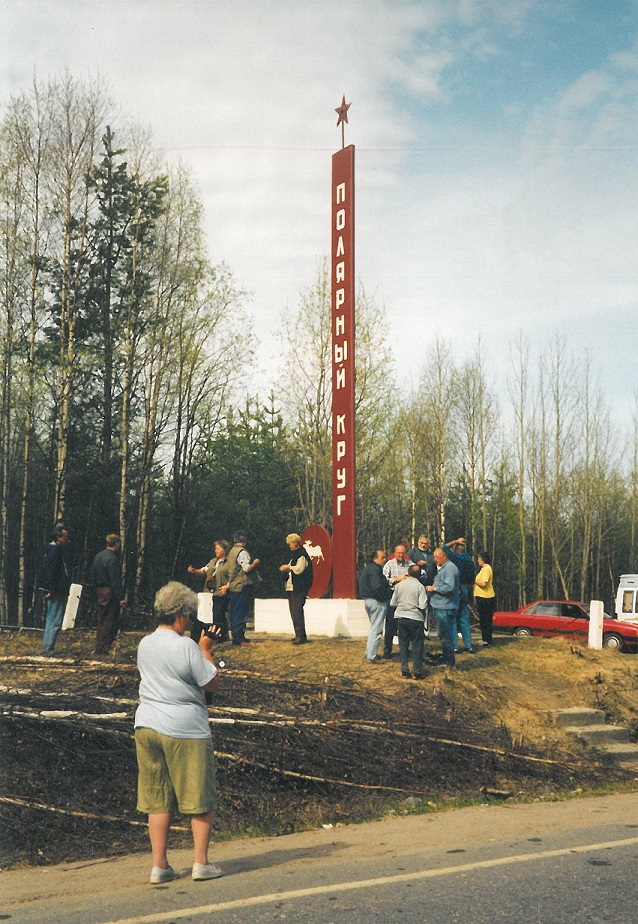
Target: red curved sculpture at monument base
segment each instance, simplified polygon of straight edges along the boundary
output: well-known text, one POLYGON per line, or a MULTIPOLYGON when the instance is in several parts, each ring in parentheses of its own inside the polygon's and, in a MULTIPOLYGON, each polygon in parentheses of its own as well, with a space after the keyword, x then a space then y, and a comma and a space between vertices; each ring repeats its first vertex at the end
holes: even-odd
POLYGON ((311 559, 313 566, 313 583, 308 596, 315 599, 323 597, 328 590, 332 576, 333 559, 332 540, 329 533, 322 525, 311 525, 303 532, 301 537, 303 546, 311 559))

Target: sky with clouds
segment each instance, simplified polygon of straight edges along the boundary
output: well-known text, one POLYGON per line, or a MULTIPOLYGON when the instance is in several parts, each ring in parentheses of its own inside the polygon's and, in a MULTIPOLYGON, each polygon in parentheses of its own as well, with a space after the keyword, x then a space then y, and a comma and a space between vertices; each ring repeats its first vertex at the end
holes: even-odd
POLYGON ((239 285, 250 290, 259 368, 254 383, 266 384, 276 368, 278 345, 273 335, 283 312, 314 279, 318 262, 330 249, 330 155, 342 145, 335 111, 344 93, 351 104, 345 142, 356 145, 357 277, 385 310, 398 373, 406 383, 415 383, 436 335, 445 338, 459 360, 472 356, 480 334, 488 367, 501 385, 509 368, 510 343, 523 332, 535 356, 557 332, 569 340, 577 357, 590 350, 616 412, 630 414, 638 384, 634 354, 638 330, 638 0, 0 0, 0 105, 38 76, 102 74, 119 103, 151 128, 155 145, 190 165, 203 200, 211 259, 228 263, 239 285))

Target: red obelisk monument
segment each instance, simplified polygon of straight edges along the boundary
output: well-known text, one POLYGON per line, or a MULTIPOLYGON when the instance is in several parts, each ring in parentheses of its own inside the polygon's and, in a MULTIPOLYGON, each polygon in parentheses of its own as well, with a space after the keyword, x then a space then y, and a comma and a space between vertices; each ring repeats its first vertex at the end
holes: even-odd
MULTIPOLYGON (((354 149, 354 145, 345 146, 344 129, 350 104, 346 104, 344 96, 340 107, 336 109, 342 131, 342 148, 332 157, 332 218, 331 295, 332 361, 332 430, 333 498, 332 541, 324 528, 315 524, 307 527, 302 535, 303 544, 316 569, 313 587, 305 606, 306 629, 309 635, 366 638, 369 631, 369 620, 362 600, 356 599, 355 371, 354 149), (326 597, 332 560, 333 598, 326 597)), ((292 635, 292 626, 287 600, 259 598, 255 602, 255 632, 292 635)))
POLYGON ((332 391, 333 563, 333 598, 350 599, 356 598, 356 498, 355 431, 355 313, 354 192, 354 145, 345 146, 345 125, 350 104, 346 104, 344 94, 341 106, 336 109, 342 130, 342 148, 332 156, 332 246, 331 260, 332 280, 331 290, 332 346, 332 391))

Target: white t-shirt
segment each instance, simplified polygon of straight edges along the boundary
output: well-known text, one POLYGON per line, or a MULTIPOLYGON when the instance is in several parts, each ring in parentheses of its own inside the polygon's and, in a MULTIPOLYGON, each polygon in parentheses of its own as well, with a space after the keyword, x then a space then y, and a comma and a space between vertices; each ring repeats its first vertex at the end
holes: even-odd
POLYGON ((158 628, 154 633, 142 639, 138 648, 137 662, 141 678, 139 691, 140 703, 135 715, 135 727, 147 727, 167 736, 179 738, 206 738, 210 736, 210 730, 204 692, 201 688, 209 683, 217 675, 217 668, 206 659, 196 643, 188 637, 182 636, 170 629, 158 628))

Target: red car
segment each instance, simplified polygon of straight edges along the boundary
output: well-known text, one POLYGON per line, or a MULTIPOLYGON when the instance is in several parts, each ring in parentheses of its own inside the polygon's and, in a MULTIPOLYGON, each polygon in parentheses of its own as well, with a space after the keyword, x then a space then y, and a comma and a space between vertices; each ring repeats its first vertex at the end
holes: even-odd
MULTIPOLYGON (((581 639, 587 641, 589 632, 589 616, 588 607, 583 603, 572 601, 537 601, 514 612, 495 612, 493 620, 494 628, 502 629, 516 636, 523 637, 535 636, 548 637, 563 635, 581 639)), ((638 651, 638 624, 624 622, 604 616, 603 623, 603 647, 624 651, 638 651)))

